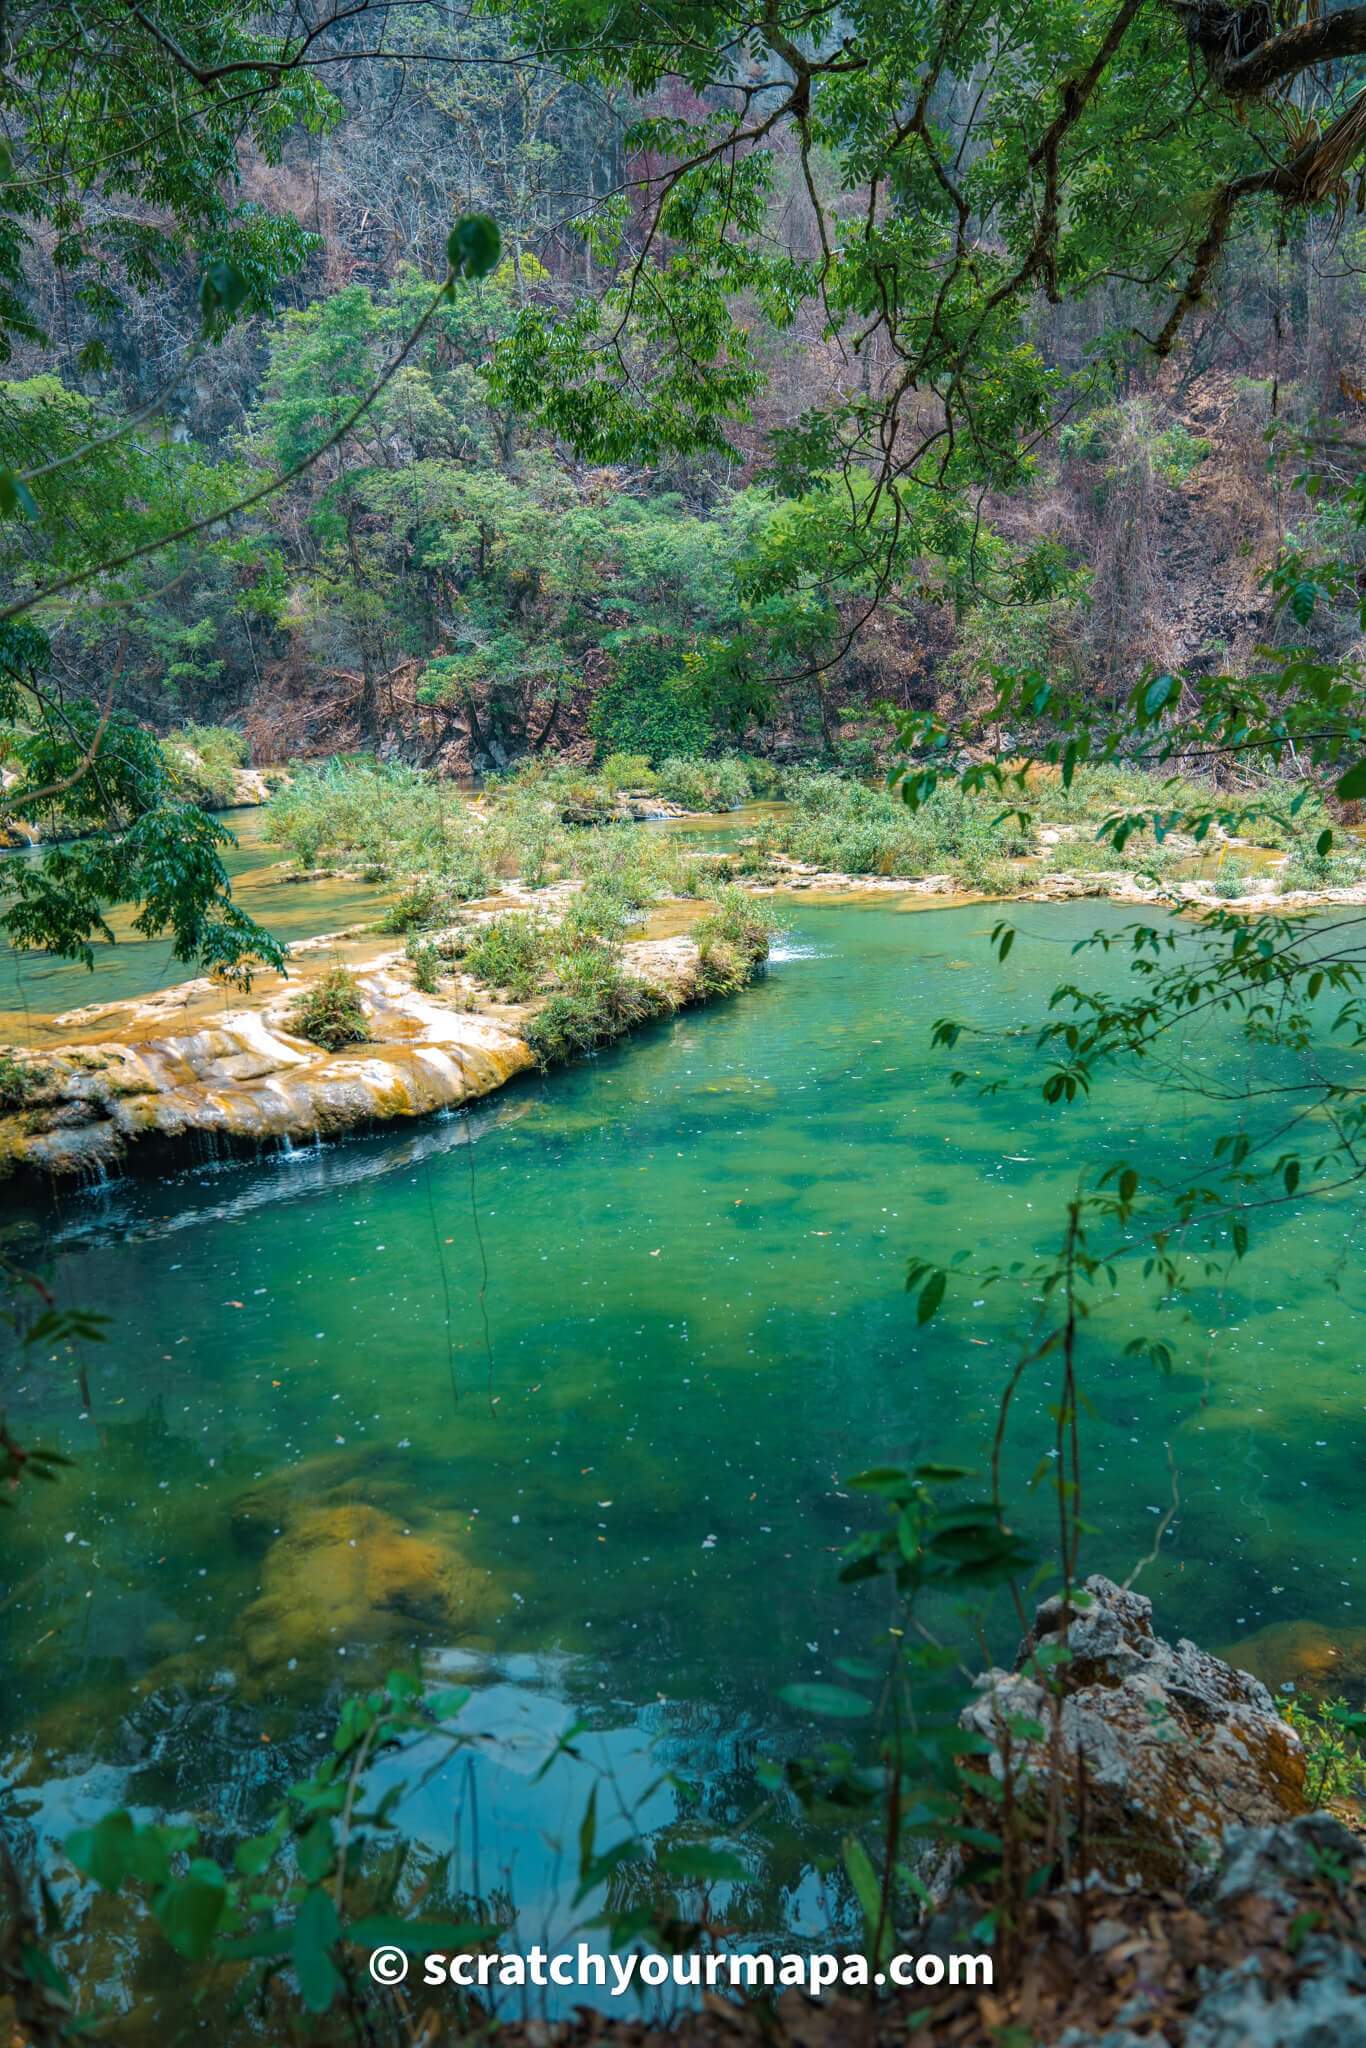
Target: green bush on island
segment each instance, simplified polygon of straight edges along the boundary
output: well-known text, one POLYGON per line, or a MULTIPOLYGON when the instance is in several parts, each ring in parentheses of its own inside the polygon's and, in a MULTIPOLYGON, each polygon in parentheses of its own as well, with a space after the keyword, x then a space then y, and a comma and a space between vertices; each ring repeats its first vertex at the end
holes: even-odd
POLYGON ((490 987, 506 991, 516 1001, 528 1001, 540 987, 557 936, 552 928, 527 914, 512 912, 497 916, 477 928, 464 944, 463 963, 469 973, 490 987))
POLYGON ((1311 844, 1301 841, 1294 844, 1285 863, 1275 873, 1276 888, 1282 893, 1297 891, 1315 892, 1331 888, 1346 888, 1360 882, 1366 874, 1366 857, 1354 850, 1332 851, 1320 856, 1311 844))
POLYGON ((301 993, 292 1006, 290 1013, 291 1026, 296 1033, 327 1051, 334 1052, 352 1044, 368 1042, 369 1035, 359 981, 353 972, 341 966, 333 966, 309 989, 301 993))
POLYGON ((649 757, 643 753, 613 752, 601 762, 599 773, 608 787, 616 790, 651 791, 656 787, 656 778, 649 757))
POLYGON ((543 1067, 588 1051, 671 1007, 664 991, 638 980, 626 971, 617 953, 612 948, 581 946, 559 957, 561 986, 552 992, 525 1030, 527 1042, 543 1067))
POLYGON ((734 994, 747 985, 767 957, 776 919, 771 907, 730 884, 717 889, 712 909, 699 918, 691 933, 699 952, 699 988, 707 995, 734 994))
POLYGON ((915 877, 946 872, 974 887, 973 877, 986 873, 999 880, 999 864, 1031 851, 1031 842, 1014 818, 1004 816, 1000 797, 968 797, 955 787, 941 789, 915 812, 890 793, 831 773, 809 773, 788 779, 794 814, 774 827, 772 843, 776 850, 803 863, 837 872, 915 877))
POLYGON ((404 952, 411 968, 414 985, 421 994, 434 994, 437 990, 445 964, 439 948, 429 940, 410 937, 404 952))
POLYGON ((702 812, 715 812, 736 809, 754 795, 753 779, 747 763, 734 754, 715 759, 670 756, 659 765, 655 780, 658 793, 666 799, 687 809, 702 812))
POLYGON ((1149 832, 1136 832, 1127 839, 1123 848, 1117 848, 1109 838, 1100 838, 1084 833, 1058 841, 1046 849, 1043 866, 1048 872, 1084 875, 1125 873, 1162 879, 1170 875, 1190 855, 1166 842, 1157 842, 1149 832))

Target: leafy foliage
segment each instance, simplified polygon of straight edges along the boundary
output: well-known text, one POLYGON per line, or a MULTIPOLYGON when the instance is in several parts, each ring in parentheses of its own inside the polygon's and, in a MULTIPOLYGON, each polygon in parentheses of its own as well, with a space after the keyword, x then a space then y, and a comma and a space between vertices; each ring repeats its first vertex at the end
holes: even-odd
POLYGON ((265 1833, 237 1842, 229 1864, 202 1850, 195 1825, 140 1824, 120 1808, 68 1837, 65 1851, 78 1872, 109 1895, 134 1886, 148 1898, 152 1918, 170 1947, 185 1961, 249 1962, 263 1990, 284 1975, 307 2015, 320 2015, 336 2007, 354 2017, 363 2010, 350 1952, 387 1945, 414 1954, 475 1948, 496 1933, 488 1924, 410 1919, 403 1910, 406 1849, 391 1855, 392 1813, 405 1787, 393 1780, 377 1795, 368 1782, 376 1761, 419 1737, 440 1734, 455 1749, 466 1739, 442 1727, 469 1699, 467 1690, 424 1698, 420 1682, 402 1671, 392 1673, 383 1689, 345 1702, 329 1753, 310 1775, 295 1782, 265 1833))
POLYGON ((290 1017, 292 1028, 301 1036, 331 1053, 367 1041, 369 1036, 365 1006, 357 976, 342 966, 333 966, 325 971, 316 983, 297 998, 291 1009, 290 1017))

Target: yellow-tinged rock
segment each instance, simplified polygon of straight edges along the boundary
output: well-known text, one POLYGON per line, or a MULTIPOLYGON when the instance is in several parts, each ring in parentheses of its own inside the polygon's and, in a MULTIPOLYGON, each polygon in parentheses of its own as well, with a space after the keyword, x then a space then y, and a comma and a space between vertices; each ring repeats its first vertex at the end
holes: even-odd
POLYGON ((260 1595, 241 1616, 242 1640, 248 1669, 257 1674, 292 1657, 303 1661, 327 1649, 439 1631, 462 1638, 488 1617, 497 1597, 492 1575, 464 1559, 448 1542, 429 1534, 415 1533, 388 1513, 364 1502, 326 1502, 296 1511, 263 1556, 260 1595))
POLYGON ((1332 1630, 1313 1620, 1273 1623, 1218 1651, 1229 1663, 1250 1672, 1275 1692, 1289 1685, 1315 1699, 1346 1697, 1354 1704, 1366 1697, 1366 1627, 1358 1626, 1332 1630))

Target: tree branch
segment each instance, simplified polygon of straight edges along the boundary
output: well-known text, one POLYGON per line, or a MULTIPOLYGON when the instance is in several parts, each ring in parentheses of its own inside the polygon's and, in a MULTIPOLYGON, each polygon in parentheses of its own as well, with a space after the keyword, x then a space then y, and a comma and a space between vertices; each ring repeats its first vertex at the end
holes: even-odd
POLYGON ((1291 78, 1320 63, 1366 54, 1366 6, 1349 7, 1290 28, 1246 50, 1240 47, 1238 36, 1240 17, 1260 13, 1256 8, 1235 9, 1200 4, 1186 8, 1189 34, 1206 59, 1214 79, 1222 91, 1236 98, 1259 94, 1282 79, 1291 78))

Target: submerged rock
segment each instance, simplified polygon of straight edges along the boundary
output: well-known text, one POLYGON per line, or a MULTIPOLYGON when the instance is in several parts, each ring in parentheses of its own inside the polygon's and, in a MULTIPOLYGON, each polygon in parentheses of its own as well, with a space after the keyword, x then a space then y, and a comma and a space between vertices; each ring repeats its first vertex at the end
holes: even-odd
POLYGON ((241 1640, 248 1672, 257 1675, 294 1657, 302 1663, 330 1650, 423 1633, 445 1632, 453 1639, 463 1638, 488 1619, 497 1596, 492 1574, 472 1564, 438 1534, 416 1532, 385 1511, 362 1501, 324 1502, 296 1509, 263 1556, 260 1595, 241 1615, 241 1640))
POLYGON ((1055 1706, 1040 1680, 1023 1671, 986 1673, 963 1722, 994 1745, 989 1766, 1000 1779, 1002 1731, 1030 1723, 1045 1730, 1042 1738, 1014 1737, 1011 1750, 1016 1770, 1027 1767, 1040 1805, 1056 1771, 1063 1804, 1075 1816, 1084 1780, 1086 1855, 1089 1871, 1121 1885, 1188 1885, 1217 1863, 1230 1829, 1272 1825, 1306 1812, 1304 1757, 1298 1737, 1278 1714, 1262 1682, 1183 1639, 1174 1645, 1153 1633, 1151 1601, 1100 1576, 1086 1580, 1089 1608, 1065 1618, 1057 1598, 1042 1605, 1035 1620, 1038 1645, 1066 1645, 1071 1659, 1055 1668, 1060 1697, 1055 1706))
POLYGON ((1218 1653, 1236 1665, 1254 1674, 1273 1690, 1302 1692, 1317 1700, 1345 1696, 1354 1707, 1366 1699, 1366 1628, 1355 1626, 1332 1630, 1311 1619, 1270 1624, 1218 1653))

